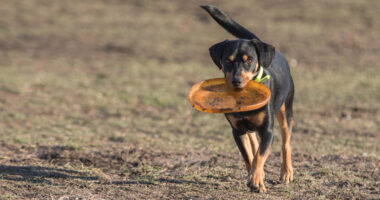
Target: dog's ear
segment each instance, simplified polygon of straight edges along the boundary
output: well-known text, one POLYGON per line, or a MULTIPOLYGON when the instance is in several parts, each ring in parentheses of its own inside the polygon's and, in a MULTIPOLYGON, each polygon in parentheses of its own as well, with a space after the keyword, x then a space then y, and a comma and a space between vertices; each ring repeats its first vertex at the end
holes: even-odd
POLYGON ((223 49, 224 49, 228 40, 225 40, 225 41, 218 43, 210 47, 209 50, 210 55, 213 61, 219 68, 220 69, 222 69, 222 65, 221 61, 223 49))
POLYGON ((260 41, 255 39, 252 40, 252 41, 256 49, 256 51, 258 55, 258 59, 259 65, 263 66, 265 68, 269 67, 272 62, 273 59, 275 54, 275 48, 271 45, 260 41))

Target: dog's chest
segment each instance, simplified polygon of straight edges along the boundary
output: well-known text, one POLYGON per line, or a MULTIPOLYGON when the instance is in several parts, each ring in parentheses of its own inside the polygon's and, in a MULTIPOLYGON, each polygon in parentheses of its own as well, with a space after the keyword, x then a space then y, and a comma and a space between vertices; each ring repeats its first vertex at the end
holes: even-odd
POLYGON ((233 128, 242 131, 251 131, 255 130, 262 125, 265 119, 266 114, 265 110, 261 111, 256 113, 244 115, 240 114, 232 114, 226 115, 227 120, 228 120, 233 128))

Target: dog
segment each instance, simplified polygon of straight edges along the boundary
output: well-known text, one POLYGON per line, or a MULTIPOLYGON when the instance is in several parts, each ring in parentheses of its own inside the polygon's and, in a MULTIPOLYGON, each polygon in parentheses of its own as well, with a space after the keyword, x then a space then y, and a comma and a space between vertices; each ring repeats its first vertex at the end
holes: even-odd
POLYGON ((290 141, 293 124, 293 111, 294 85, 289 66, 285 57, 271 45, 260 40, 257 36, 246 29, 236 22, 221 10, 211 5, 202 5, 201 7, 207 11, 215 21, 230 33, 238 38, 237 40, 226 40, 209 47, 209 53, 214 63, 223 71, 228 84, 232 88, 238 90, 242 88, 251 80, 261 81, 261 72, 267 78, 262 82, 271 90, 271 97, 267 105, 257 110, 242 112, 229 113, 224 115, 232 127, 233 137, 244 160, 248 174, 248 181, 247 186, 253 191, 262 193, 266 191, 264 180, 264 164, 270 153, 273 136, 274 118, 278 119, 281 130, 282 144, 282 164, 280 174, 280 178, 283 182, 288 183, 293 180, 293 170, 291 158, 291 146, 290 141), (261 140, 257 140, 257 134, 261 140))

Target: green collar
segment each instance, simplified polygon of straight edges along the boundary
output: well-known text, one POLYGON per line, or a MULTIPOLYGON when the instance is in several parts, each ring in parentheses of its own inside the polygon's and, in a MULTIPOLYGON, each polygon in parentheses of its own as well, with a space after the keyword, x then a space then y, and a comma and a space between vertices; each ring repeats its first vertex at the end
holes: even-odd
POLYGON ((264 69, 261 65, 258 72, 258 73, 254 80, 255 81, 261 83, 266 81, 270 79, 270 75, 267 75, 263 77, 262 78, 264 69))

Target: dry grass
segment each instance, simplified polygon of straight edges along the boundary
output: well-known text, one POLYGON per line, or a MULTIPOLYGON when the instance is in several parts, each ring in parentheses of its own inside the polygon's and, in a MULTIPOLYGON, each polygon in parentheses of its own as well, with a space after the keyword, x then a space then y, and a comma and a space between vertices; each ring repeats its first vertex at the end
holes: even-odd
POLYGON ((206 2, 198 1, 69 1, 51 1, 45 0, 19 1, 1 0, 0 14, 0 100, 0 199, 56 199, 60 197, 94 199, 155 199, 159 198, 178 199, 246 199, 254 197, 265 199, 380 199, 379 182, 379 133, 380 67, 378 63, 379 48, 379 4, 375 1, 333 1, 304 2, 285 0, 248 3, 244 1, 205 1, 221 8, 266 41, 275 45, 290 61, 296 86, 295 125, 292 141, 294 150, 295 182, 289 185, 279 184, 280 149, 278 137, 274 141, 273 150, 266 167, 268 193, 263 195, 249 193, 245 185, 245 170, 231 135, 229 126, 222 115, 205 114, 192 109, 186 98, 187 91, 194 82, 222 75, 208 57, 208 46, 231 37, 197 6, 206 2))

